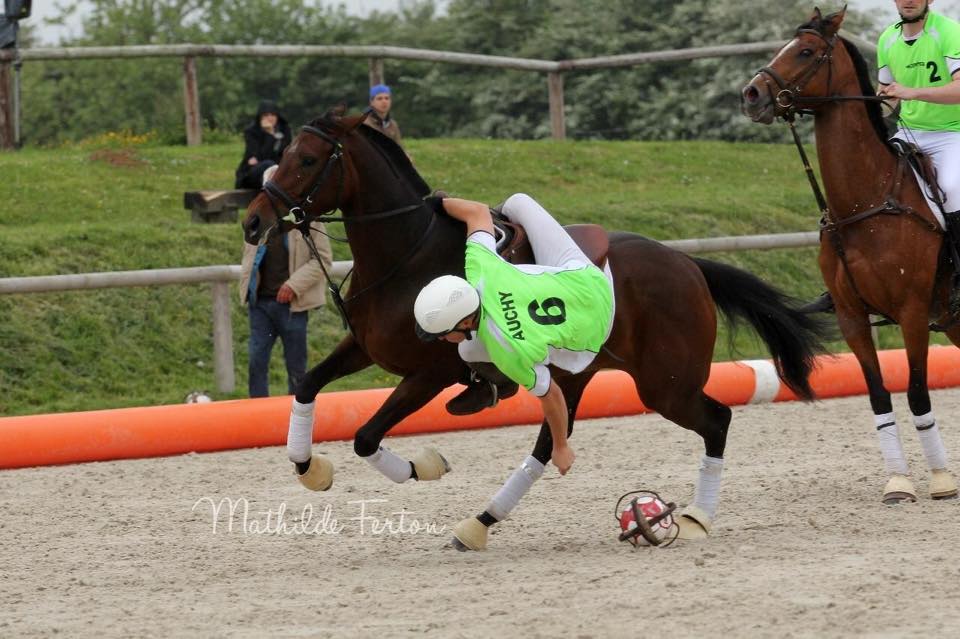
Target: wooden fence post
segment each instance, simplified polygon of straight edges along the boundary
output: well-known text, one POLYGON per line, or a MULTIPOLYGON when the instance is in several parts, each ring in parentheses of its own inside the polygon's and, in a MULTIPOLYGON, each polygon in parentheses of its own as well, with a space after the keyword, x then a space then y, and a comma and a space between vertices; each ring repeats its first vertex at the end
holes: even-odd
POLYGON ((22 145, 22 139, 21 120, 22 116, 21 87, 21 73, 22 63, 18 58, 13 65, 14 72, 13 89, 13 118, 14 140, 14 148, 19 149, 22 145))
POLYGON ((383 58, 369 58, 369 81, 370 87, 383 83, 384 81, 383 58))
POLYGON ((217 281, 212 283, 213 344, 214 348, 214 370, 218 392, 231 394, 235 389, 235 379, 230 294, 230 287, 227 281, 217 281))
POLYGON ((564 140, 566 135, 565 126, 563 82, 563 77, 561 72, 548 72, 549 109, 552 137, 553 139, 564 140))
POLYGON ((11 74, 12 64, 8 62, 0 62, 0 150, 11 150, 15 148, 14 118, 14 104, 13 89, 11 81, 11 74))
POLYGON ((186 136, 188 146, 195 146, 202 143, 202 129, 200 123, 200 109, 197 83, 196 58, 188 55, 184 60, 184 89, 186 136))

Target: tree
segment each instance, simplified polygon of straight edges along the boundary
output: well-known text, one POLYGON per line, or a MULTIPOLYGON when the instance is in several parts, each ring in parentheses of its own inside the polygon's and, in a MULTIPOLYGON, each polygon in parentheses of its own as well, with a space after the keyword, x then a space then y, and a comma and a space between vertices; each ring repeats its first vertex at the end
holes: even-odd
MULTIPOLYGON (((676 0, 665 3, 637 0, 453 0, 441 15, 432 1, 414 2, 397 13, 375 13, 365 18, 348 15, 343 9, 308 5, 298 0, 88 0, 94 7, 73 45, 224 43, 380 44, 556 60, 787 38, 810 14, 809 0, 783 0, 775 4, 734 0, 676 0)), ((614 69, 569 72, 564 75, 568 135, 577 138, 782 140, 781 128, 754 126, 738 113, 739 89, 769 55, 717 58, 614 69)), ((179 59, 141 59, 133 61, 98 61, 31 63, 24 65, 25 132, 32 143, 83 137, 107 130, 156 131, 169 141, 183 139, 182 69, 179 59)), ((455 136, 541 138, 550 136, 545 76, 528 72, 420 62, 388 60, 384 69, 396 95, 395 112, 407 136, 455 136)), ((246 125, 259 98, 277 99, 293 124, 304 123, 342 99, 355 111, 366 106, 367 61, 362 59, 274 58, 201 58, 198 62, 201 108, 205 126, 234 132, 246 125)), ((847 29, 877 31, 865 17, 848 13, 847 29)))

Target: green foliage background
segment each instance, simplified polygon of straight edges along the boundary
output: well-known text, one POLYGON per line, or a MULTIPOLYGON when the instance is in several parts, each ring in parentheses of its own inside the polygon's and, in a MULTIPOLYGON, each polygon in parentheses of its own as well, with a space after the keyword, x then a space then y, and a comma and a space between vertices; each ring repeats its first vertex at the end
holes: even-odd
MULTIPOLYGON (((736 43, 784 39, 812 13, 810 0, 752 1, 704 0, 452 0, 441 14, 430 0, 414 3, 398 13, 375 13, 365 18, 349 15, 341 8, 295 0, 85 0, 92 8, 83 24, 83 36, 63 43, 72 46, 196 43, 245 44, 376 44, 555 60, 736 43)), ((564 75, 568 133, 572 138, 667 140, 784 140, 782 130, 752 126, 738 114, 739 89, 769 55, 718 58, 615 69, 568 72, 564 75)), ((155 132, 168 143, 183 142, 182 60, 173 58, 30 62, 23 66, 24 138, 28 145, 81 139, 105 131, 155 132)), ((546 138, 550 135, 545 74, 456 65, 385 60, 385 75, 395 92, 395 115, 406 135, 416 137, 546 138)), ((199 58, 198 67, 202 121, 207 129, 234 132, 244 128, 259 98, 277 99, 291 122, 300 125, 338 101, 346 101, 354 110, 366 106, 367 59, 275 58, 199 58)), ((874 33, 870 19, 850 11, 844 25, 853 32, 874 33)), ((841 8, 841 1, 819 3, 824 12, 841 8)), ((23 22, 28 45, 30 22, 23 22)))
MULTIPOLYGON (((767 56, 745 56, 564 74, 568 133, 580 142, 508 141, 549 137, 546 78, 540 74, 418 62, 385 61, 385 74, 395 93, 395 110, 418 166, 430 184, 461 196, 494 203, 520 189, 537 197, 564 222, 591 221, 660 239, 813 230, 817 216, 792 148, 754 142, 785 140, 783 128, 752 125, 738 113, 738 90, 767 56)), ((194 225, 180 206, 183 191, 229 186, 243 144, 237 135, 260 98, 277 98, 293 125, 307 121, 335 102, 345 101, 355 110, 366 105, 366 59, 273 58, 198 59, 205 146, 184 148, 181 60, 173 59, 28 62, 23 66, 23 151, 0 155, 0 230, 0 277, 224 264, 239 261, 241 236, 236 225, 194 225)), ((62 44, 72 46, 196 43, 249 44, 380 44, 555 60, 785 38, 812 10, 807 0, 768 2, 680 0, 665 3, 648 0, 452 0, 441 14, 431 1, 413 3, 400 12, 355 17, 338 8, 292 0, 92 0, 82 36, 62 44)), ((210 292, 206 286, 177 286, 0 297, 0 415, 181 402, 190 390, 213 390, 210 292)), ((813 249, 714 256, 746 268, 801 298, 821 290, 813 249)), ((326 309, 311 315, 310 361, 318 362, 344 334, 337 317, 326 309)), ((239 397, 245 396, 247 323, 239 302, 232 311, 239 397)), ((744 333, 729 345, 723 333, 716 358, 766 356, 762 348, 744 333)), ((331 386, 330 390, 391 385, 397 380, 372 368, 331 386)), ((274 394, 286 390, 278 347, 270 376, 274 394)), ((844 26, 854 32, 871 33, 870 19, 850 13, 844 26)), ((895 328, 881 334, 884 347, 900 343, 895 328)), ((335 246, 336 259, 350 259, 346 247, 335 246)), ((821 10, 839 9, 838 1, 821 5, 821 10)), ((21 34, 29 47, 30 21, 21 34)))

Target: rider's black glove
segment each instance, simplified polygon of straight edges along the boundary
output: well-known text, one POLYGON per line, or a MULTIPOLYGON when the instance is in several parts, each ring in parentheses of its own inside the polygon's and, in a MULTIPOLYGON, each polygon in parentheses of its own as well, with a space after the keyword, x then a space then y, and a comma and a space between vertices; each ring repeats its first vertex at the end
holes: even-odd
POLYGON ((443 205, 443 197, 432 195, 424 198, 424 204, 432 211, 439 215, 446 215, 443 205))

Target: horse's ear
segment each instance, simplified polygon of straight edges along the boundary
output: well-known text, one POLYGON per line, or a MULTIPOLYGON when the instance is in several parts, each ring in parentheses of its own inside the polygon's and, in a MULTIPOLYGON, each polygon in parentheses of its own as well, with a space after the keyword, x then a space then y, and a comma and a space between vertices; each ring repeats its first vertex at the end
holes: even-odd
POLYGON ((324 115, 324 119, 330 120, 334 122, 338 122, 342 119, 346 112, 347 106, 345 103, 341 102, 329 108, 324 115))
POLYGON ((818 22, 822 20, 822 14, 819 7, 815 7, 814 12, 811 16, 809 21, 813 23, 814 22, 818 22))
POLYGON ((846 4, 840 11, 839 11, 829 15, 823 19, 823 27, 822 29, 825 36, 829 38, 834 36, 840 29, 846 13, 846 4))
POLYGON ((341 126, 348 132, 352 132, 361 126, 366 119, 367 115, 366 111, 358 115, 345 118, 341 121, 341 126))

